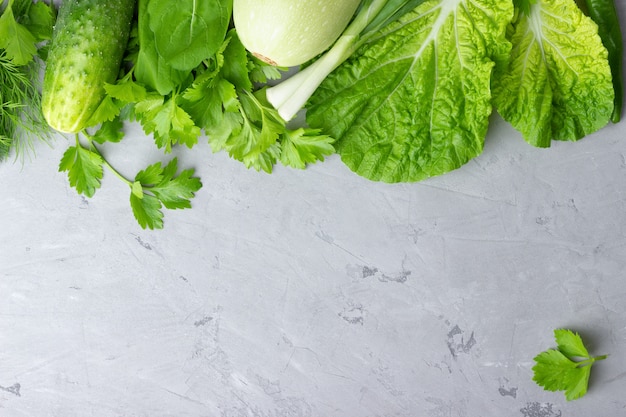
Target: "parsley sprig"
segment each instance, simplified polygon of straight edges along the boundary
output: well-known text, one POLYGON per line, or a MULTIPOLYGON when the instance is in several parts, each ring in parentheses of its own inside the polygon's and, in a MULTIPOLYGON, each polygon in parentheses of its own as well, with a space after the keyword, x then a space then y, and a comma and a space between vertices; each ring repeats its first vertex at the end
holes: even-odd
POLYGON ((192 207, 190 200, 201 187, 201 182, 198 177, 193 177, 194 169, 186 169, 177 174, 178 170, 178 163, 177 158, 173 158, 165 165, 159 162, 150 165, 137 173, 133 180, 129 180, 110 164, 103 156, 96 143, 116 142, 121 139, 122 122, 117 118, 105 123, 94 133, 82 132, 87 144, 81 143, 80 134, 76 135, 75 145, 69 147, 64 154, 59 165, 59 171, 67 172, 70 185, 79 193, 91 198, 100 187, 105 167, 126 184, 130 187, 130 204, 135 218, 142 228, 157 229, 163 228, 163 208, 172 209, 183 209, 192 207))
POLYGON ((587 393, 589 377, 592 365, 597 361, 605 359, 608 355, 594 356, 590 355, 579 334, 567 329, 558 329, 554 331, 557 348, 544 351, 534 358, 535 364, 532 369, 534 373, 533 380, 547 391, 564 391, 567 401, 578 399, 587 393))

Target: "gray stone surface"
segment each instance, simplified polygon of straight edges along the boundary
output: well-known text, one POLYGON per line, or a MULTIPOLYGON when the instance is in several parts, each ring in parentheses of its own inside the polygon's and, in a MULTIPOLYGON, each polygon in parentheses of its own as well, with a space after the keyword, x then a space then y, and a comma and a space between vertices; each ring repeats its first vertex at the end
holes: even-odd
MULTIPOLYGON (((204 183, 190 210, 167 212, 163 231, 144 231, 137 226, 129 208, 127 187, 107 172, 102 187, 91 200, 77 195, 56 167, 70 140, 59 136, 50 147, 38 144, 33 161, 0 164, 0 417, 233 417, 412 416, 435 417, 614 417, 626 415, 626 277, 626 124, 612 125, 578 143, 558 143, 549 149, 533 149, 503 121, 494 118, 483 154, 456 172, 415 184, 384 184, 369 182, 353 174, 336 157, 303 171, 278 168, 272 176, 248 170, 223 154, 212 154, 205 145, 179 155, 184 166, 195 166, 204 183), (553 345, 552 331, 560 326, 580 331, 594 354, 611 354, 594 368, 588 395, 568 403, 562 393, 545 392, 532 381, 532 357, 553 345)), ((133 125, 123 146, 105 148, 108 158, 128 176, 154 160, 167 160, 133 125)))

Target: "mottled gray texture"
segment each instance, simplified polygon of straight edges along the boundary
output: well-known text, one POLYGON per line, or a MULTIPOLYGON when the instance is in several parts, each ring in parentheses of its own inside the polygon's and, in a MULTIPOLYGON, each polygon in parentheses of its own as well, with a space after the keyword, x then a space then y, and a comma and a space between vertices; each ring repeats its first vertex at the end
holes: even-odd
MULTIPOLYGON (((483 155, 453 173, 416 184, 382 184, 365 181, 349 172, 336 157, 303 171, 278 168, 272 176, 246 170, 242 165, 201 145, 193 152, 175 152, 183 166, 195 166, 204 183, 190 210, 167 212, 163 231, 142 231, 131 216, 127 187, 108 172, 94 199, 79 197, 56 167, 69 141, 58 137, 50 148, 40 144, 33 162, 0 165, 2 203, 0 257, 0 416, 5 417, 477 417, 612 417, 626 415, 626 277, 626 123, 610 127, 575 144, 558 142, 550 149, 533 149, 504 123, 495 117, 483 155), (566 402, 562 393, 545 392, 532 381, 532 356, 553 345, 552 330, 564 326, 580 331, 593 353, 612 355, 593 370, 589 394, 579 401, 566 402)), ((123 145, 104 148, 109 160, 129 176, 151 161, 168 158, 152 148, 135 125, 123 145)))

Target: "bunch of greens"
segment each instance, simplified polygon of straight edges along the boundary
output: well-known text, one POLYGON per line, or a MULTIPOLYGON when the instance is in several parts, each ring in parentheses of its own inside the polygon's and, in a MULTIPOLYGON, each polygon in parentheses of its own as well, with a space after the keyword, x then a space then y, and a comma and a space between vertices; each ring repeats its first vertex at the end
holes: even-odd
POLYGON ((204 132, 213 151, 225 150, 233 158, 254 169, 269 172, 278 161, 289 167, 304 168, 307 164, 322 160, 334 151, 331 138, 313 129, 302 127, 291 129, 265 98, 265 83, 281 76, 280 69, 261 62, 246 51, 237 37, 236 31, 229 26, 232 12, 232 0, 211 0, 200 3, 189 0, 174 3, 166 0, 139 0, 138 23, 133 44, 137 46, 135 53, 130 56, 132 68, 114 85, 106 85, 108 96, 94 122, 106 121, 119 114, 141 123, 145 133, 153 136, 157 146, 168 153, 178 144, 192 149, 204 132))
POLYGON ((528 0, 517 0, 520 8, 509 29, 509 34, 513 47, 508 63, 496 71, 493 84, 495 106, 501 116, 519 130, 527 142, 538 147, 549 147, 552 140, 575 141, 605 126, 611 118, 614 107, 614 92, 607 50, 598 34, 598 26, 593 20, 585 16, 573 0, 538 0, 532 3, 528 0))
POLYGON ((69 148, 60 164, 60 170, 67 171, 71 185, 80 193, 91 197, 99 187, 105 166, 130 186, 132 210, 140 225, 152 229, 163 227, 161 208, 190 208, 190 200, 202 185, 192 169, 184 170, 176 177, 177 159, 172 160, 164 169, 157 163, 137 174, 134 180, 127 179, 107 161, 96 145, 108 142, 119 142, 123 137, 123 121, 138 121, 146 134, 152 136, 157 147, 169 154, 175 146, 194 147, 205 133, 213 151, 225 150, 233 158, 254 169, 271 172, 277 161, 289 167, 302 168, 334 152, 331 138, 313 129, 302 127, 291 129, 265 99, 265 83, 281 76, 280 68, 273 67, 256 59, 245 50, 231 25, 232 0, 212 0, 199 3, 192 0, 173 2, 166 0, 139 0, 136 20, 127 49, 125 63, 115 84, 105 84, 106 96, 89 121, 89 125, 98 128, 94 133, 84 132, 87 143, 83 144, 77 136, 75 145, 69 148))
POLYGON ((267 95, 286 119, 305 104, 308 125, 334 137, 336 150, 349 168, 368 179, 390 182, 411 182, 442 174, 458 168, 482 152, 490 118, 494 108, 519 131, 531 145, 546 147, 553 140, 577 140, 603 127, 620 112, 614 91, 621 93, 621 83, 613 85, 607 50, 598 34, 598 26, 592 19, 584 15, 573 0, 428 0, 392 14, 392 20, 371 18, 392 2, 364 0, 361 11, 331 50, 295 77, 269 90, 267 95))
POLYGON ((31 141, 36 138, 45 139, 49 138, 49 132, 41 114, 39 85, 38 80, 39 70, 46 53, 45 44, 51 37, 55 14, 54 7, 43 2, 34 3, 30 0, 2 0, 0 4, 0 160, 6 158, 12 148, 18 153, 30 145, 31 141))
POLYGON ((537 384, 549 391, 564 391, 567 401, 578 399, 587 393, 589 378, 592 365, 597 361, 605 359, 607 355, 598 356, 594 357, 590 355, 579 334, 565 329, 556 329, 554 333, 557 348, 547 350, 537 355, 534 359, 536 363, 532 369, 534 374, 533 379, 537 384))

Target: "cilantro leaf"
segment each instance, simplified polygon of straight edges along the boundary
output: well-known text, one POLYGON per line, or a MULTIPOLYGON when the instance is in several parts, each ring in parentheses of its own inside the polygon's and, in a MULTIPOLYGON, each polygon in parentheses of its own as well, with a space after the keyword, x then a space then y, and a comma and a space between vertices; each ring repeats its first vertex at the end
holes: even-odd
POLYGON ((550 349, 540 353, 533 359, 536 363, 532 368, 534 381, 548 391, 565 391, 565 396, 568 401, 580 398, 587 393, 588 384, 591 368, 596 361, 605 359, 606 355, 594 357, 589 355, 580 336, 570 330, 558 329, 554 333, 557 344, 557 349, 550 349))
POLYGON ((85 148, 77 142, 76 146, 72 146, 66 150, 61 160, 59 167, 59 172, 67 171, 70 185, 76 189, 79 194, 83 194, 88 197, 92 197, 100 186, 103 173, 103 158, 98 154, 85 148))
POLYGON ((163 218, 162 207, 169 209, 182 209, 191 207, 190 199, 193 198, 202 185, 199 179, 193 176, 194 170, 190 169, 184 170, 178 175, 176 175, 178 167, 177 158, 173 158, 164 168, 160 162, 150 165, 136 175, 135 180, 131 185, 130 203, 135 217, 142 228, 159 229, 163 227, 163 218))
POLYGON ((13 10, 10 6, 12 2, 9 2, 9 7, 6 8, 0 17, 0 49, 4 49, 7 57, 17 65, 25 65, 32 61, 34 56, 37 52, 36 44, 37 40, 33 34, 23 25, 17 22, 13 10))

